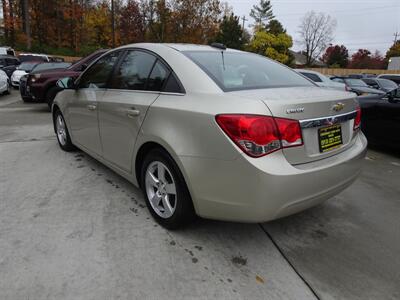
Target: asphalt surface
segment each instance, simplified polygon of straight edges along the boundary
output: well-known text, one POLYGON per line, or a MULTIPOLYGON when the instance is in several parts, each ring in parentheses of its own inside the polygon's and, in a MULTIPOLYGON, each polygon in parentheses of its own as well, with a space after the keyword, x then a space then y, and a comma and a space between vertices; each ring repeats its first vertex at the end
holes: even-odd
POLYGON ((265 224, 242 224, 200 220, 184 230, 170 232, 155 224, 145 207, 142 193, 122 178, 82 152, 66 153, 59 149, 52 129, 50 115, 45 104, 25 104, 20 101, 17 91, 0 98, 0 299, 255 299, 400 299, 400 293, 400 176, 400 155, 380 150, 370 150, 361 176, 354 184, 341 194, 319 206, 299 214, 265 224))

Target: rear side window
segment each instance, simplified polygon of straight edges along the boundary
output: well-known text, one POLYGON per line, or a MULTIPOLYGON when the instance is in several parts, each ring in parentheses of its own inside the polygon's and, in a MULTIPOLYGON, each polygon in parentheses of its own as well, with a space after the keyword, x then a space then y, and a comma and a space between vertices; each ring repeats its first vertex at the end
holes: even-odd
POLYGON ((321 78, 315 74, 311 73, 301 72, 299 72, 303 75, 307 77, 313 81, 316 82, 322 82, 321 78))
POLYGON ((155 91, 161 91, 162 87, 163 87, 165 82, 167 79, 170 72, 169 71, 160 61, 157 61, 157 62, 154 66, 148 79, 147 84, 146 90, 155 91))
POLYGON ((241 52, 213 51, 186 51, 182 52, 193 61, 216 82, 222 90, 227 91, 266 88, 302 86, 315 86, 296 72, 278 63, 256 54, 241 52))
POLYGON ((141 90, 146 90, 146 83, 156 59, 153 55, 140 51, 133 50, 128 52, 122 61, 114 77, 112 87, 116 89, 141 90))
POLYGON ((168 78, 164 87, 163 92, 176 93, 182 93, 184 92, 181 87, 177 79, 173 73, 170 73, 170 74, 168 78))

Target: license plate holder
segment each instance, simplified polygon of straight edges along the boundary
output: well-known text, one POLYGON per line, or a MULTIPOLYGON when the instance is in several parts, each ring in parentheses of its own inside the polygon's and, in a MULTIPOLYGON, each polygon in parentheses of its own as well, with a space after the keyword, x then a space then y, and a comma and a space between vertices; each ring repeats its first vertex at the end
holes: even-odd
POLYGON ((321 128, 318 131, 319 149, 321 153, 327 152, 340 147, 343 144, 342 137, 341 125, 339 124, 321 128))

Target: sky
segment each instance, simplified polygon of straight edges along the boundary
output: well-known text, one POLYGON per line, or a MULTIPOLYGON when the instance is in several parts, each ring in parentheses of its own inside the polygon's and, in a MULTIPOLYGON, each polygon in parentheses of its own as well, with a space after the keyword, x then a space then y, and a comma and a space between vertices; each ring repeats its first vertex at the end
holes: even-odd
MULTIPOLYGON (((388 49, 393 44, 394 38, 394 33, 398 32, 398 40, 400 40, 400 0, 271 0, 273 12, 277 20, 281 22, 289 34, 293 37, 294 43, 293 50, 300 50, 298 28, 305 13, 312 10, 319 12, 327 13, 336 20, 337 24, 334 34, 333 44, 342 44, 346 46, 350 53, 354 53, 360 48, 364 48, 374 52, 378 50, 384 55, 388 49)), ((249 26, 255 21, 250 18, 249 13, 254 4, 258 4, 259 0, 226 0, 233 9, 234 13, 239 16, 246 16, 247 19, 245 27, 249 26)))

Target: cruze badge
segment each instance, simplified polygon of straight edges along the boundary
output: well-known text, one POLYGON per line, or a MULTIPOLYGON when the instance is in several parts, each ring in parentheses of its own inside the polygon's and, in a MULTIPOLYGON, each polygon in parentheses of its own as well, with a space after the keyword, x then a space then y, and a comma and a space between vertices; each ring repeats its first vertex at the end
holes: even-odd
POLYGON ((296 113, 300 113, 304 112, 304 107, 298 107, 300 108, 295 108, 287 109, 286 112, 288 114, 296 113))
POLYGON ((332 110, 336 111, 337 112, 341 111, 344 107, 345 105, 343 103, 340 102, 336 103, 334 106, 333 104, 332 110))

